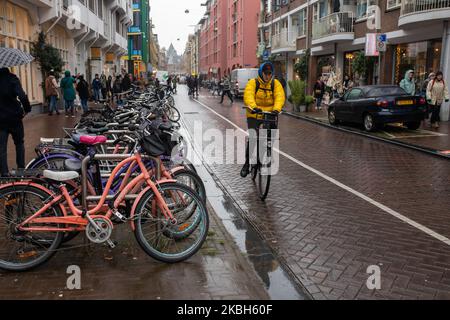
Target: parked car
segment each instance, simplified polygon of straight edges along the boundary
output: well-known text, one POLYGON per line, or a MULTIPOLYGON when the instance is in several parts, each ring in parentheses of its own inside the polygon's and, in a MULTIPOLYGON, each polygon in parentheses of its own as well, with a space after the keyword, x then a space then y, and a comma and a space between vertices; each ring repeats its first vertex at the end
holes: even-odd
POLYGON ((420 127, 421 122, 424 118, 426 110, 426 102, 424 98, 419 96, 410 96, 400 87, 392 85, 373 85, 369 86, 354 87, 339 99, 332 102, 329 106, 328 113, 328 117, 330 124, 334 125, 342 121, 363 124, 365 131, 374 131, 388 123, 403 123, 408 129, 415 130, 420 127))
POLYGON ((231 89, 234 96, 239 97, 243 95, 246 86, 249 80, 253 79, 258 77, 258 69, 256 68, 247 68, 245 69, 236 69, 231 71, 231 89))

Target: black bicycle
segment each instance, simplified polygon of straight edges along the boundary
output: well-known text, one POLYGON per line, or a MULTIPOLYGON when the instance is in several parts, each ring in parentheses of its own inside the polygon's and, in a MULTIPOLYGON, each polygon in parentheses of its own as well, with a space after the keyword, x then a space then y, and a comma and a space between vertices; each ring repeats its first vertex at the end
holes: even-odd
POLYGON ((257 135, 257 163, 251 166, 251 176, 253 181, 257 182, 257 187, 260 199, 263 201, 267 198, 269 192, 272 173, 272 150, 273 146, 272 133, 272 129, 277 129, 278 125, 278 113, 268 112, 263 111, 257 112, 251 109, 253 113, 257 114, 260 123, 256 131, 257 135), (261 154, 260 147, 264 147, 265 152, 261 154), (262 128, 266 136, 260 134, 262 128))

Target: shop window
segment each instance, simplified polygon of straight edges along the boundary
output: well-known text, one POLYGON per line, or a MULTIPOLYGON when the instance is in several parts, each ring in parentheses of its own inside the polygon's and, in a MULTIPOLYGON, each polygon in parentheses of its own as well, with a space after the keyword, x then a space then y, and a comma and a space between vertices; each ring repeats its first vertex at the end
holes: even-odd
POLYGON ((90 10, 95 13, 95 0, 88 0, 89 4, 88 2, 89 8, 90 10))
POLYGON ((441 40, 434 40, 432 41, 427 41, 404 44, 397 45, 395 48, 395 64, 394 83, 398 84, 402 79, 407 70, 414 69, 416 82, 419 88, 430 72, 436 72, 440 70, 440 65, 442 46, 441 40))

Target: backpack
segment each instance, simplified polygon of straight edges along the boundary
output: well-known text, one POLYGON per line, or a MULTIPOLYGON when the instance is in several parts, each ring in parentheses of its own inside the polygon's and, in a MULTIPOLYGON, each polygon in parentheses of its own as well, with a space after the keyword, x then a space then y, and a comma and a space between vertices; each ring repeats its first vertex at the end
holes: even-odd
MULTIPOLYGON (((257 93, 260 89, 260 83, 258 79, 259 78, 255 78, 256 86, 255 93, 255 97, 257 93)), ((272 92, 272 98, 274 95, 275 82, 273 78, 271 81, 271 87, 270 91, 272 92)), ((269 89, 268 89, 262 89, 260 90, 269 91, 269 89)))

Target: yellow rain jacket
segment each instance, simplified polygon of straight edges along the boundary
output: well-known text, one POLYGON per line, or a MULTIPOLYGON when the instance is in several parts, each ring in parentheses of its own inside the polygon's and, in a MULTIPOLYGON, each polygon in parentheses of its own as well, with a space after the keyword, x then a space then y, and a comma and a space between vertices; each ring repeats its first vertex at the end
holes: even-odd
MULTIPOLYGON (((280 113, 285 103, 285 94, 284 89, 281 84, 277 79, 273 79, 274 83, 274 89, 272 94, 271 86, 271 82, 265 83, 260 76, 256 79, 251 79, 248 83, 245 89, 244 94, 244 101, 245 105, 251 108, 258 108, 262 110, 267 112, 271 112, 276 110, 280 113), (260 85, 258 92, 256 92, 256 81, 259 81, 260 85)), ((247 118, 255 118, 258 116, 256 114, 252 114, 250 110, 247 109, 247 118)))

